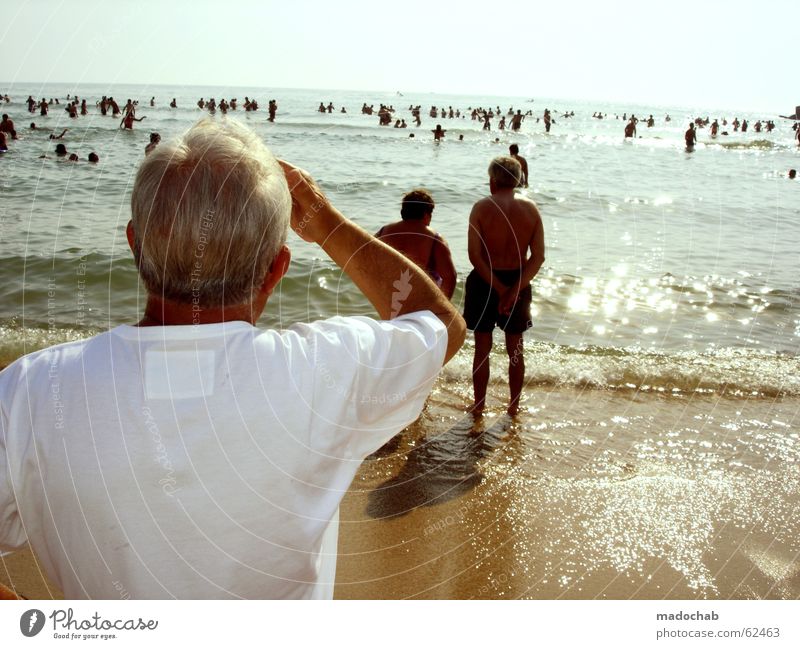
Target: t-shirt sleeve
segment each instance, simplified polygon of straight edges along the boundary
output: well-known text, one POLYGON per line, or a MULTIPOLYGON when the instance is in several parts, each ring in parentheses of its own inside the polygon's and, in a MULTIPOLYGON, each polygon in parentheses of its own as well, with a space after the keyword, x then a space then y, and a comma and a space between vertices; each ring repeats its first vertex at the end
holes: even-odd
POLYGON ((379 321, 364 317, 333 318, 314 324, 314 418, 317 423, 311 433, 312 444, 317 450, 360 460, 375 451, 418 417, 442 365, 447 345, 447 330, 441 321, 428 310, 404 315, 390 321, 379 321))
MULTIPOLYGON (((11 461, 8 451, 9 420, 1 405, 0 407, 0 551, 19 549, 27 543, 27 539, 18 510, 15 492, 12 482, 11 461)), ((0 393, 2 393, 2 383, 0 379, 0 393)))

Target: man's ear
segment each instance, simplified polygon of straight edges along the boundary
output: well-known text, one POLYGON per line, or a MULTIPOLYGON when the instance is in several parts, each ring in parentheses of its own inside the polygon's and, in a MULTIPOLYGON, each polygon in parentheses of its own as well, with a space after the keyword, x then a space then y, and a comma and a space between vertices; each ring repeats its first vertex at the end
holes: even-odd
POLYGON ((135 233, 133 227, 132 220, 129 220, 126 229, 126 235, 129 246, 132 252, 134 252, 135 257, 135 233))
POLYGON ((276 255, 269 267, 261 285, 261 293, 269 296, 282 278, 288 270, 291 259, 291 253, 289 248, 284 244, 276 255))

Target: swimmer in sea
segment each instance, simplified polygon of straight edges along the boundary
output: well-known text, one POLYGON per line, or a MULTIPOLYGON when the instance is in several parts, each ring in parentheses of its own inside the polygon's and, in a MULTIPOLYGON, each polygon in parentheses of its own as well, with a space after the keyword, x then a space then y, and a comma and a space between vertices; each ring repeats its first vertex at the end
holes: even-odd
POLYGON ((520 187, 527 188, 528 186, 528 167, 526 159, 519 154, 519 148, 517 144, 511 144, 509 148, 510 156, 519 162, 522 172, 520 180, 520 187))
MULTIPOLYGON (((65 134, 69 129, 65 128, 59 135, 50 134, 49 137, 50 140, 58 140, 63 138, 65 134)), ((36 130, 42 130, 40 129, 36 128, 38 129, 36 130)))
POLYGON ((146 117, 136 118, 132 113, 127 113, 123 118, 120 123, 119 129, 124 127, 127 130, 133 130, 133 121, 140 122, 147 118, 146 117))
POLYGON ((636 138, 636 125, 635 118, 631 117, 630 121, 626 125, 624 131, 625 138, 636 138))
POLYGON ((448 298, 452 298, 455 288, 457 276, 449 248, 445 240, 436 232, 429 227, 435 205, 431 194, 423 189, 416 189, 404 195, 401 204, 401 220, 382 227, 375 236, 407 257, 425 271, 448 298))
POLYGON ((145 148, 145 155, 148 155, 157 147, 161 140, 160 134, 156 132, 150 133, 150 140, 148 144, 145 148))
POLYGON ((688 129, 685 133, 685 142, 687 151, 693 150, 697 140, 695 127, 694 123, 690 123, 688 129))
POLYGON ((436 124, 436 129, 431 132, 434 134, 434 140, 436 141, 440 141, 445 136, 446 130, 443 130, 440 124, 436 124))
POLYGON ((13 122, 7 114, 2 114, 2 121, 0 121, 0 132, 6 133, 11 135, 12 139, 16 139, 16 133, 13 122))

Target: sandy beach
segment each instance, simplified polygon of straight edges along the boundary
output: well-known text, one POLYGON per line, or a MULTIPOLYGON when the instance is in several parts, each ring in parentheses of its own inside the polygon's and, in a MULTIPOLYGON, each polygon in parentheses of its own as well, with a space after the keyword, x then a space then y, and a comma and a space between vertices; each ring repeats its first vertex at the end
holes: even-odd
MULTIPOLYGON (((515 423, 497 413, 504 386, 492 385, 493 409, 477 424, 458 407, 465 395, 440 381, 421 419, 364 464, 342 504, 336 596, 342 599, 449 598, 616 599, 795 599, 800 596, 800 537, 796 513, 800 498, 800 467, 795 433, 778 440, 768 429, 777 423, 794 429, 800 405, 796 399, 740 399, 662 396, 635 392, 540 388, 526 391, 526 412, 515 423)), ((40 572, 30 551, 3 557, 0 581, 29 599, 60 598, 60 593, 40 572)))

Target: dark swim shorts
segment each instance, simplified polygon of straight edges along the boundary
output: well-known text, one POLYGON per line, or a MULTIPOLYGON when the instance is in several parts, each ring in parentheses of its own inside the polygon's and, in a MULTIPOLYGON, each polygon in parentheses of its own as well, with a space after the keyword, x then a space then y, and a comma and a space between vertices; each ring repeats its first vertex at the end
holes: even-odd
MULTIPOLYGON (((481 277, 476 271, 472 270, 467 278, 465 288, 464 316, 468 329, 481 333, 491 333, 496 325, 507 334, 521 334, 532 326, 530 307, 532 299, 532 293, 530 284, 522 289, 516 302, 510 314, 506 315, 498 313, 499 296, 481 277)), ((510 270, 494 270, 494 275, 502 282, 507 285, 512 285, 518 281, 521 271, 517 269, 510 270)))

